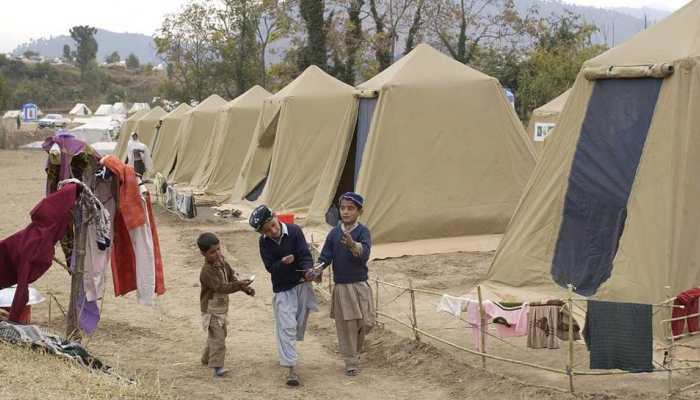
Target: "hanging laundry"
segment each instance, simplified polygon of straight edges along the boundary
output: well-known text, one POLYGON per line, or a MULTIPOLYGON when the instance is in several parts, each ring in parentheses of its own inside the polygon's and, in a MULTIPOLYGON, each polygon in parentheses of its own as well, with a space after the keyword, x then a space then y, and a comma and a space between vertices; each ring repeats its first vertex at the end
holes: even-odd
MULTIPOLYGON (((683 306, 683 308, 673 308, 672 314, 672 318, 677 318, 698 313, 698 301, 700 297, 700 288, 695 288, 683 292, 677 296, 673 304, 683 306)), ((683 319, 672 322, 672 332, 674 336, 681 335, 684 331, 686 319, 683 319)), ((698 316, 687 318, 688 332, 698 332, 698 316)))
POLYGON ((619 369, 634 372, 653 372, 652 306, 644 304, 606 302, 601 301, 588 301, 588 306, 584 331, 584 336, 590 355, 590 369, 619 369))
MULTIPOLYGON (((496 333, 499 337, 508 337, 523 336, 527 334, 527 318, 529 311, 528 303, 524 303, 521 307, 510 308, 506 308, 492 301, 487 300, 482 302, 487 321, 497 319, 503 322, 497 324, 496 333)), ((472 330, 473 348, 478 351, 481 344, 481 318, 478 301, 470 298, 443 295, 437 307, 437 311, 446 312, 458 318, 464 313, 465 319, 469 324, 472 330)), ((488 325, 485 330, 488 332, 488 325)))
POLYGON ((536 305, 532 304, 530 310, 528 317, 528 328, 527 347, 535 349, 543 349, 541 348, 555 349, 559 349, 559 342, 556 335, 557 327, 559 323, 559 310, 560 306, 554 305, 536 305))
POLYGON ((137 290, 139 302, 143 304, 151 304, 154 293, 160 295, 165 292, 162 260, 158 241, 157 230, 151 207, 150 196, 140 185, 134 170, 113 156, 106 156, 101 161, 119 180, 119 187, 118 208, 115 214, 112 259, 112 271, 115 293, 118 296, 137 290))
POLYGON ((0 289, 17 284, 17 288, 10 313, 9 319, 16 322, 28 300, 28 285, 43 275, 50 267, 53 261, 55 244, 64 237, 72 216, 71 211, 76 203, 77 185, 70 184, 40 201, 30 213, 31 223, 25 228, 0 242, 0 289))

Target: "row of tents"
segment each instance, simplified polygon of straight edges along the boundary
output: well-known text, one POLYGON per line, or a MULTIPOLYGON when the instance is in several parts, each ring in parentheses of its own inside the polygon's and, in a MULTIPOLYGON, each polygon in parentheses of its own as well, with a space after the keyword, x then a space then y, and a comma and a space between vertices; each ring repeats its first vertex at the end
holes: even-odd
POLYGON ((138 131, 142 141, 152 149, 154 170, 168 177, 170 183, 215 195, 228 195, 233 203, 265 203, 276 209, 307 216, 308 224, 323 224, 335 221, 333 205, 341 191, 356 190, 367 196, 367 206, 363 218, 373 231, 374 241, 378 243, 457 236, 503 233, 535 163, 535 150, 497 80, 462 64, 426 45, 421 45, 385 71, 357 87, 346 85, 315 66, 310 67, 274 96, 257 86, 229 103, 214 94, 191 110, 185 104, 168 114, 157 108, 146 114, 134 114, 123 126, 116 154, 124 159, 130 131, 138 131), (152 125, 160 120, 164 121, 156 137, 152 125))
MULTIPOLYGON (((96 116, 127 115, 131 115, 141 111, 146 111, 150 110, 150 105, 147 103, 135 103, 127 110, 127 104, 119 102, 112 104, 101 104, 97 109, 94 114, 96 116)), ((77 103, 69 112, 69 116, 80 117, 85 117, 93 115, 92 111, 85 103, 77 103)))
POLYGON ((257 87, 230 103, 214 95, 192 110, 185 105, 164 116, 159 134, 151 140, 156 168, 174 184, 216 194, 227 193, 234 204, 266 202, 276 209, 306 215, 308 224, 333 222, 333 202, 342 191, 357 190, 367 197, 363 222, 371 228, 376 243, 505 232, 484 286, 494 299, 538 300, 545 297, 563 298, 570 283, 582 297, 653 305, 700 283, 700 207, 700 182, 695 171, 700 162, 700 67, 700 0, 693 0, 679 11, 622 44, 585 63, 571 90, 535 113, 527 134, 511 109, 497 80, 459 63, 423 44, 375 77, 354 89, 312 66, 274 96, 257 87), (533 145, 531 138, 549 136, 545 146, 533 145), (554 135, 547 129, 561 109, 554 135))

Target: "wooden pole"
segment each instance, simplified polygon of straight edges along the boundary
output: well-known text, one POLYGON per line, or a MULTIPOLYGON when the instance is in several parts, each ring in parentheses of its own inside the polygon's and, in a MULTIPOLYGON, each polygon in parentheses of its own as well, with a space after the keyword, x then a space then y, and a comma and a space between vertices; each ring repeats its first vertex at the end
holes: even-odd
MULTIPOLYGON (((667 367, 668 371, 668 385, 667 389, 669 399, 673 393, 673 383, 672 379, 673 369, 673 353, 675 341, 672 330, 672 323, 668 323, 663 326, 664 330, 668 327, 670 334, 670 343, 668 351, 667 349, 668 359, 668 363, 667 367)), ((665 286, 666 291, 669 298, 670 298, 670 294, 668 293, 670 290, 670 286, 665 286)))
MULTIPOLYGON (((480 284, 477 288, 478 298, 479 304, 480 326, 480 353, 486 354, 486 332, 487 324, 485 311, 483 305, 483 299, 482 294, 481 287, 480 284)), ((486 368, 486 357, 482 355, 482 368, 486 368)))
POLYGON ((50 329, 52 326, 52 297, 53 296, 49 295, 48 314, 48 325, 50 329))
POLYGON ((377 322, 379 318, 379 314, 378 316, 379 310, 379 281, 378 277, 375 281, 375 285, 376 289, 375 294, 375 322, 377 322))
MULTIPOLYGON (((71 288, 69 308, 66 318, 66 338, 73 340, 80 341, 80 336, 79 321, 82 310, 78 310, 78 304, 81 288, 83 282, 86 253, 88 218, 87 212, 80 204, 79 197, 76 201, 75 213, 80 213, 80 224, 75 225, 74 243, 73 248, 75 263, 71 277, 71 288)), ((95 179, 93 162, 91 160, 84 169, 81 180, 86 187, 91 188, 95 179)))
POLYGON ((574 377, 573 373, 574 361, 574 339, 573 328, 574 324, 573 317, 573 285, 568 283, 568 301, 567 303, 569 315, 568 332, 568 355, 567 372, 569 379, 569 389, 570 393, 574 394, 574 383, 573 381, 574 377))
POLYGON ((414 333, 415 339, 420 342, 420 337, 417 330, 416 306, 415 305, 415 293, 413 289, 412 279, 409 279, 409 287, 411 304, 412 319, 411 323, 414 333))

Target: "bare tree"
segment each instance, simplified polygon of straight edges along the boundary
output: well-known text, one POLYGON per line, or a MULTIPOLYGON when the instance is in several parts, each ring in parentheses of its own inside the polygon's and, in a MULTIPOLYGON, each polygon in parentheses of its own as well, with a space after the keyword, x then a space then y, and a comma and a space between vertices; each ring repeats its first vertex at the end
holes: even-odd
POLYGON ((430 22, 430 32, 436 39, 437 44, 445 50, 455 59, 466 64, 471 62, 479 46, 500 46, 506 41, 515 40, 524 33, 528 32, 535 21, 536 12, 532 9, 523 17, 518 13, 513 0, 435 0, 430 2, 428 10, 430 22))

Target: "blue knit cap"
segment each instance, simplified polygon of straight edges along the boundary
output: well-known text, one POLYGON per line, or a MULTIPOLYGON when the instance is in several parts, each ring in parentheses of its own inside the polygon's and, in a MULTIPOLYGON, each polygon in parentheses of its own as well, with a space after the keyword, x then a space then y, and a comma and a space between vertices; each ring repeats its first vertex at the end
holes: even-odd
POLYGON ((339 201, 344 199, 352 202, 357 205, 358 208, 361 209, 363 208, 364 200, 364 198, 359 194, 355 192, 347 192, 343 194, 340 197, 339 201))
POLYGON ((260 205, 254 209, 249 218, 249 223, 254 230, 259 231, 262 227, 262 226, 273 218, 272 211, 265 205, 260 205))

